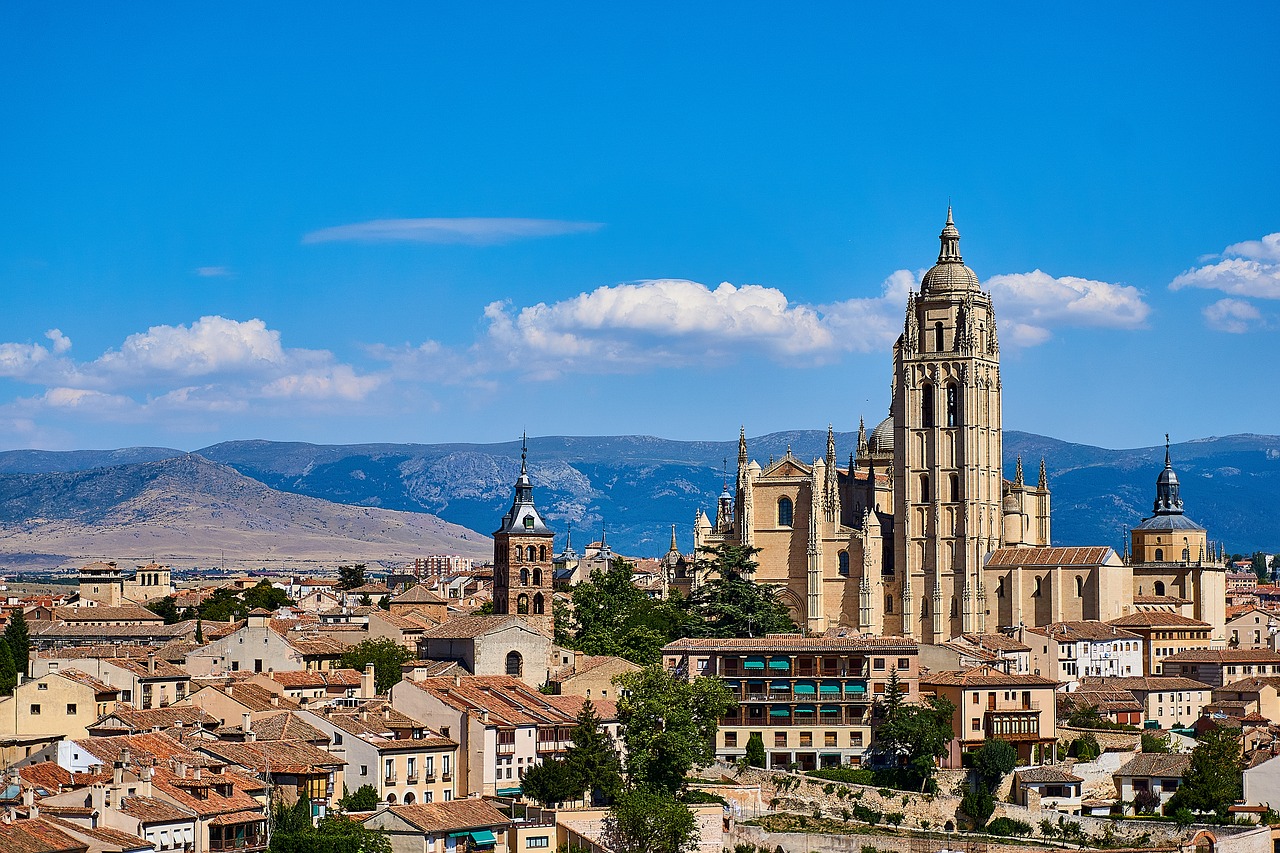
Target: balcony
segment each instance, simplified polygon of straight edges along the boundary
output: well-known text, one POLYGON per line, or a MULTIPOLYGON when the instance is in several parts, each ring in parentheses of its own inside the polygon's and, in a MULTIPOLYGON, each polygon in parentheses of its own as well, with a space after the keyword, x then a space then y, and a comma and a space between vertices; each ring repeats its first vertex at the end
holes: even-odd
POLYGON ((424 775, 424 781, 429 784, 436 782, 436 774, 432 771, 427 771, 424 775))
POLYGON ((397 777, 395 774, 391 774, 384 777, 384 784, 389 785, 393 785, 397 783, 397 777))
POLYGON ((515 753, 515 742, 510 743, 498 743, 496 746, 496 750, 499 755, 509 755, 515 753))
POLYGON ((410 785, 414 785, 418 783, 419 778, 416 772, 407 774, 406 779, 406 784, 410 785))
POLYGON ((244 851, 248 853, 267 849, 267 842, 265 836, 257 836, 250 838, 223 840, 211 840, 208 849, 217 853, 224 851, 244 851))
POLYGON ((447 783, 452 781, 453 777, 451 772, 445 771, 441 777, 441 781, 447 783))

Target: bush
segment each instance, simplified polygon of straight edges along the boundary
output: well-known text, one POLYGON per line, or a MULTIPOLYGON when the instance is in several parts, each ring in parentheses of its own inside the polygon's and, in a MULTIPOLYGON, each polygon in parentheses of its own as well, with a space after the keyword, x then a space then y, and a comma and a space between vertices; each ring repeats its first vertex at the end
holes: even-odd
POLYGON ((896 827, 900 826, 905 819, 905 814, 902 812, 893 812, 885 815, 884 818, 886 822, 896 827))
POLYGON ((982 785, 965 794, 959 808, 960 812, 971 819, 975 829, 980 829, 985 826, 995 808, 995 803, 991 792, 982 785))
POLYGON ((1083 762, 1093 761, 1101 755, 1101 749, 1096 738, 1089 732, 1072 742, 1069 752, 1069 756, 1077 758, 1083 762))
POLYGON ((831 768, 809 771, 806 775, 820 779, 846 784, 867 785, 875 784, 875 775, 872 771, 862 768, 842 768, 831 768))
POLYGON ((1171 752, 1171 747, 1167 736, 1153 734, 1145 732, 1141 735, 1141 752, 1146 753, 1167 753, 1171 752))
POLYGON ((745 749, 745 757, 749 765, 757 768, 761 768, 765 767, 766 761, 766 755, 762 737, 757 733, 753 733, 748 740, 745 749))
POLYGON ((1027 822, 1006 817, 1000 817, 990 821, 985 830, 990 834, 1009 837, 1014 836, 1030 836, 1033 832, 1033 827, 1027 822))
POLYGON ((859 820, 872 825, 877 825, 883 817, 882 812, 868 807, 860 803, 854 806, 854 816, 859 820))
POLYGON ((893 796, 893 791, 891 791, 887 788, 882 788, 875 792, 886 799, 886 800, 893 796))
POLYGON ((680 795, 680 800, 687 804, 709 804, 714 803, 727 806, 728 804, 724 797, 711 792, 695 788, 690 788, 680 795))

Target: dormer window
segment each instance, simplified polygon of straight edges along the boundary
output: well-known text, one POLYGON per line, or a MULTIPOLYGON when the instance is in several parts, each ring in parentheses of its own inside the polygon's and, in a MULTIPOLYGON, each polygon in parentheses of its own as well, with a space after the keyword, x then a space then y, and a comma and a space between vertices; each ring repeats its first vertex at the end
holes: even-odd
POLYGON ((524 527, 527 529, 532 529, 534 526, 534 520, 532 515, 526 515, 523 520, 524 527))

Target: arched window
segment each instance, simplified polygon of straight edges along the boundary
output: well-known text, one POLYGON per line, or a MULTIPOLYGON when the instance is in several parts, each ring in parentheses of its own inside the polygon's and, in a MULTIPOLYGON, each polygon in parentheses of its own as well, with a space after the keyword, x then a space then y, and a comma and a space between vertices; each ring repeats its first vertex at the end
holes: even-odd
POLYGON ((535 593, 533 600, 533 613, 536 615, 540 615, 544 614, 544 599, 542 593, 535 593))
POLYGON ((1165 585, 1163 581, 1156 581, 1154 584, 1154 591, 1155 595, 1160 596, 1165 596, 1166 592, 1165 585))
POLYGON ((932 384, 926 383, 922 386, 921 403, 921 425, 924 427, 930 427, 934 426, 934 393, 932 384))
POLYGON ((1163 549, 1157 548, 1155 551, 1154 560, 1158 562, 1163 560, 1163 549))
POLYGON ((523 562, 524 558, 524 551, 522 546, 516 545, 513 550, 514 554, 514 557, 517 562, 523 562))
POLYGON ((520 594, 517 599, 517 614, 522 615, 527 615, 529 611, 529 598, 527 594, 520 594))
POLYGON ((1077 598, 1082 598, 1084 591, 1084 580, 1082 576, 1075 576, 1077 598))
POLYGON ((920 477, 920 499, 922 503, 927 503, 931 500, 929 478, 927 474, 922 474, 920 477))
POLYGON ((1042 593, 1042 577, 1036 577, 1034 582, 1034 586, 1033 597, 1041 597, 1042 593))
POLYGON ((889 614, 893 614, 893 599, 891 595, 885 595, 885 612, 889 614))
POLYGON ((404 797, 404 804, 414 804, 416 800, 415 794, 412 792, 407 792, 404 797))
POLYGON ((783 527, 791 527, 793 523, 793 503, 788 497, 781 497, 777 504, 777 514, 778 526, 783 527))
POLYGON ((946 388, 946 423, 948 427, 954 427, 960 425, 959 413, 958 390, 954 384, 949 384, 946 388))
POLYGON ((1190 551, 1188 547, 1184 547, 1182 554, 1182 562, 1190 562, 1190 551))
POLYGON ((850 569, 848 552, 841 550, 838 555, 838 571, 841 576, 848 576, 850 569))
POLYGON ((397 803, 397 798, 395 793, 388 793, 386 800, 388 803, 393 805, 397 803))
POLYGON ((534 568, 532 575, 532 581, 534 586, 543 586, 543 574, 541 568, 534 568))
POLYGON ((943 324, 940 322, 936 322, 934 328, 934 347, 935 351, 940 352, 943 350, 943 324))
POLYGON ((535 561, 536 557, 536 550, 534 546, 530 545, 527 549, 527 559, 531 562, 535 561))
POLYGON ((527 586, 529 582, 529 570, 525 567, 521 567, 519 575, 519 582, 521 586, 527 586))
POLYGON ((539 561, 546 561, 546 549, 545 544, 544 546, 540 546, 538 551, 539 555, 538 557, 539 561))
POLYGON ((959 492, 959 478, 957 474, 953 474, 949 475, 950 489, 949 501, 956 502, 960 501, 959 492))
POLYGON ((517 677, 522 677, 523 671, 523 664, 521 655, 516 651, 511 651, 506 655, 505 664, 505 672, 507 676, 517 677))

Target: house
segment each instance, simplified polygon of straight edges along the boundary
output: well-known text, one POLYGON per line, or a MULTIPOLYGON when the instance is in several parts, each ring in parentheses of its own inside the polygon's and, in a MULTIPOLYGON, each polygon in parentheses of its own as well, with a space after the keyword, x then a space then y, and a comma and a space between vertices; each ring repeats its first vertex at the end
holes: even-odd
POLYGON ((120 691, 119 701, 131 704, 139 708, 156 708, 182 701, 189 693, 190 677, 184 669, 159 658, 154 651, 144 657, 84 657, 66 658, 40 654, 33 657, 30 665, 32 676, 38 678, 46 674, 74 669, 84 673, 120 691))
POLYGON ((571 663, 550 675, 549 684, 554 694, 581 696, 588 699, 617 699, 619 689, 613 681, 617 677, 630 672, 639 671, 641 667, 622 658, 614 656, 591 656, 575 651, 571 663))
MULTIPOLYGON (((966 647, 992 654, 1000 663, 992 663, 997 668, 1010 673, 1027 673, 1031 671, 1030 657, 1031 647, 1025 643, 1025 638, 1017 638, 1000 633, 990 634, 969 633, 963 635, 956 641, 966 647)), ((959 668, 969 668, 980 663, 976 663, 959 668)))
POLYGON ((220 725, 221 721, 197 706, 178 705, 144 710, 135 709, 128 705, 120 704, 93 722, 88 728, 87 736, 104 737, 138 734, 159 731, 212 731, 220 725))
POLYGON ((1274 638, 1280 631, 1280 614, 1262 609, 1256 606, 1249 606, 1240 608, 1228 608, 1226 627, 1229 648, 1260 649, 1274 649, 1274 638))
POLYGON ((1280 676, 1254 676, 1236 681, 1213 689, 1212 694, 1214 703, 1231 701, 1243 703, 1245 713, 1253 712, 1270 721, 1280 722, 1280 676))
MULTIPOLYGON (((571 744, 571 731, 585 701, 581 697, 545 695, 513 676, 456 676, 401 682, 391 688, 392 706, 423 722, 443 736, 455 739, 458 745, 458 790, 462 796, 518 796, 524 770, 545 759, 562 757, 571 744)), ((618 730, 615 702, 604 699, 592 702, 605 730, 616 739, 618 730)))
POLYGON ((1046 765, 1015 770, 1014 787, 1017 803, 1032 809, 1039 808, 1058 812, 1068 815, 1080 815, 1082 808, 1082 789, 1083 779, 1055 766, 1046 765))
POLYGON ((1178 676, 1162 676, 1136 677, 1088 678, 1082 680, 1082 689, 1127 690, 1143 707, 1144 723, 1156 723, 1161 729, 1184 725, 1188 725, 1198 717, 1203 707, 1211 701, 1212 686, 1195 680, 1178 676))
POLYGON ((216 733, 220 740, 240 743, 252 741, 302 741, 319 748, 327 750, 332 740, 328 735, 308 723, 292 711, 282 711, 250 720, 247 730, 242 719, 241 725, 219 727, 216 733))
POLYGON ((771 635, 763 638, 681 639, 662 648, 663 668, 689 679, 701 675, 720 676, 738 701, 720 721, 715 754, 730 763, 745 756, 747 740, 758 731, 769 754, 769 767, 784 768, 796 763, 803 770, 861 763, 871 741, 873 704, 883 698, 892 677, 896 677, 903 701, 915 701, 919 696, 919 647, 913 639, 889 637, 771 635))
POLYGON ((1161 610, 1145 610, 1110 620, 1106 624, 1139 635, 1143 643, 1144 655, 1143 675, 1177 675, 1177 672, 1167 672, 1162 668, 1166 658, 1191 649, 1210 649, 1212 626, 1208 623, 1178 613, 1161 610))
POLYGON ((49 735, 57 737, 84 737, 88 735, 88 727, 111 708, 120 697, 120 690, 77 670, 51 672, 18 685, 11 696, 0 698, 0 735, 49 735))
POLYGON ((1058 694, 1059 720, 1066 721, 1074 711, 1086 708, 1093 708, 1103 718, 1113 723, 1140 726, 1144 720, 1143 706, 1129 690, 1100 687, 1079 687, 1074 691, 1058 694))
POLYGON ((920 677, 920 693, 945 697, 954 704, 953 729, 957 734, 942 762, 943 767, 960 768, 962 754, 979 748, 988 738, 1007 740, 1017 749, 1019 764, 1038 764, 1051 759, 1053 745, 1057 742, 1055 680, 1032 674, 1008 674, 988 665, 963 671, 930 673, 920 677))
POLYGON ((388 638, 416 653, 417 649, 428 631, 440 624, 443 620, 431 618, 417 611, 406 614, 390 612, 375 608, 368 615, 366 625, 367 637, 371 639, 388 638))
POLYGON ((287 697, 248 681, 228 682, 208 684, 193 692, 184 703, 204 710, 221 721, 223 725, 242 720, 244 714, 248 713, 252 719, 286 710, 296 710, 300 705, 287 697))
POLYGON ((272 626, 271 613, 259 607, 249 613, 243 626, 191 652, 187 657, 187 670, 193 676, 222 674, 243 671, 256 673, 277 671, 324 670, 339 668, 341 657, 348 646, 331 638, 291 632, 286 636, 272 626))
POLYGON ((1243 771, 1243 800, 1246 805, 1270 805, 1273 809, 1280 798, 1280 757, 1272 756, 1262 756, 1262 760, 1254 762, 1243 771))
POLYGON ((302 720, 330 737, 328 751, 346 764, 346 784, 353 790, 367 784, 374 787, 380 800, 390 804, 419 804, 452 801, 460 788, 454 777, 458 767, 458 743, 448 735, 392 707, 383 700, 310 706, 298 713, 302 720))
POLYGON ((1142 638, 1139 634, 1099 621, 1052 622, 1046 626, 1026 629, 1024 637, 1031 645, 1032 671, 1072 686, 1083 676, 1107 677, 1140 675, 1144 673, 1142 638))
POLYGON ((375 695, 373 665, 369 664, 364 673, 354 669, 344 668, 320 670, 274 671, 254 675, 247 683, 257 684, 269 691, 287 697, 300 705, 337 698, 371 698, 375 695))
POLYGON ((518 615, 459 616, 426 631, 418 647, 418 656, 425 659, 458 662, 473 676, 509 676, 521 679, 527 684, 536 687, 546 683, 550 674, 551 640, 518 615))
POLYGON ((213 741, 196 746, 194 751, 210 756, 223 763, 244 768, 263 778, 269 777, 273 792, 287 804, 293 804, 305 794, 310 801, 313 819, 323 817, 342 794, 344 762, 325 750, 305 741, 257 740, 247 719, 241 726, 250 735, 242 742, 213 741))
MULTIPOLYGON (((486 853, 508 853, 507 830, 513 823, 489 802, 481 799, 462 799, 449 802, 393 806, 375 813, 364 821, 365 826, 387 833, 393 853, 462 853, 466 851, 482 851, 486 853)), ((551 848, 552 832, 547 838, 546 847, 551 848)))
POLYGON ((1190 756, 1184 754, 1139 753, 1119 768, 1112 776, 1120 800, 1132 802, 1140 792, 1157 795, 1161 808, 1169 800, 1180 785, 1190 762, 1190 756))
POLYGON ((389 612, 398 616, 410 616, 417 615, 428 619, 435 623, 442 623, 448 619, 448 601, 426 585, 420 583, 411 587, 402 593, 392 598, 389 604, 389 612))
POLYGON ((1256 676, 1280 676, 1280 653, 1267 649, 1198 649, 1185 651, 1168 658, 1165 662, 1168 672, 1209 684, 1213 687, 1220 687, 1241 679, 1256 676))
POLYGON ((36 818, 0 822, 0 848, 17 853, 88 853, 88 843, 73 836, 47 819, 36 818))
POLYGON ((34 649, 50 649, 97 644, 113 645, 138 644, 158 647, 176 640, 191 640, 197 632, 197 620, 190 620, 170 625, 158 621, 131 623, 95 624, 91 622, 68 623, 58 620, 30 623, 31 640, 34 649))

